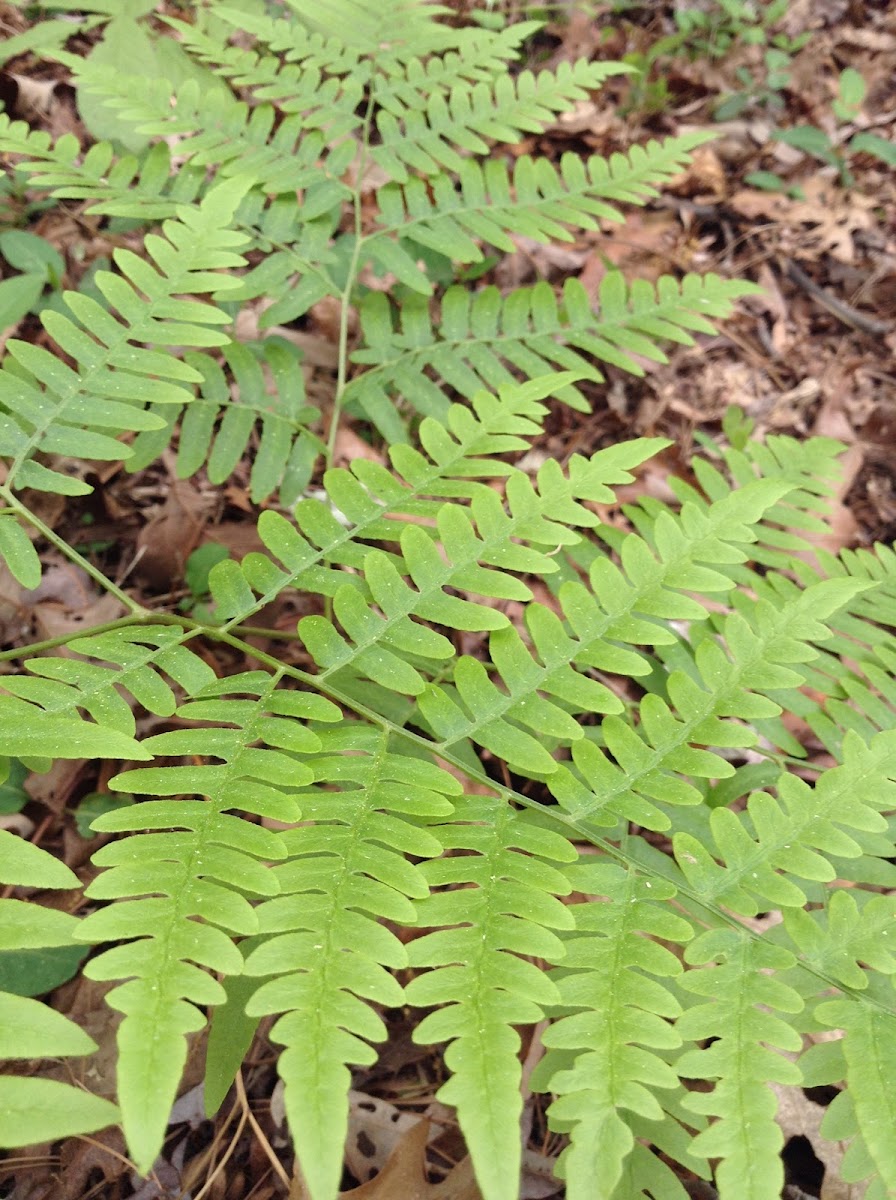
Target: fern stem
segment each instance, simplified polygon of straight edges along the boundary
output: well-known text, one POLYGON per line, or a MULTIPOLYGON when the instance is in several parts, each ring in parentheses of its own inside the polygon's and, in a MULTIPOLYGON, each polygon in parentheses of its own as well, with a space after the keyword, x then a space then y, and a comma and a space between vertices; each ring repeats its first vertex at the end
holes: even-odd
POLYGON ((234 632, 235 636, 245 637, 252 636, 263 637, 267 639, 280 641, 297 642, 301 641, 299 634, 295 631, 279 630, 257 626, 238 624, 234 626, 228 626, 228 630, 234 632))
MULTIPOLYGON (((0 662, 13 660, 17 658, 30 659, 61 646, 65 646, 77 638, 84 636, 85 630, 75 629, 63 635, 31 643, 26 646, 14 647, 6 651, 0 652, 0 662)), ((89 631, 90 636, 99 636, 107 632, 139 623, 135 619, 135 615, 128 615, 109 622, 94 626, 90 626, 89 631)))
MULTIPOLYGON (((18 499, 8 485, 1 485, 0 490, 0 498, 24 520, 38 531, 42 537, 62 553, 66 558, 79 567, 106 592, 116 597, 128 610, 130 615, 127 619, 148 617, 152 615, 145 607, 135 601, 57 534, 18 499)), ((34 645, 28 650, 33 653, 34 645)))
POLYGON ((337 379, 328 432, 326 454, 326 468, 332 467, 344 396, 347 385, 348 361, 348 330, 352 293, 355 285, 364 239, 362 231, 361 206, 361 183, 365 167, 374 97, 370 94, 359 134, 359 155, 352 199, 354 232, 354 244, 344 287, 340 299, 340 319, 338 345, 337 379))

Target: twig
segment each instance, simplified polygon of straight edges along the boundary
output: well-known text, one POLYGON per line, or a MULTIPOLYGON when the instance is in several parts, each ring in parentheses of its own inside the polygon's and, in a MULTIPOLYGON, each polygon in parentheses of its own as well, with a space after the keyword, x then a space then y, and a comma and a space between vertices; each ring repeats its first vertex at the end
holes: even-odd
POLYGON ((881 337, 892 331, 895 327, 892 322, 880 321, 866 315, 840 299, 824 288, 817 284, 793 261, 787 259, 784 265, 784 272, 788 279, 815 299, 844 324, 872 336, 881 337))

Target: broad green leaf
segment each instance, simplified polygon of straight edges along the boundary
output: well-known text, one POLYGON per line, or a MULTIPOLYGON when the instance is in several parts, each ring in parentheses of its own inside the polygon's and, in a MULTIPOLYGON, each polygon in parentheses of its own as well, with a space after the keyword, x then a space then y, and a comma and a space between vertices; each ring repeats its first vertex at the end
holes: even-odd
POLYGON ((25 840, 6 830, 0 829, 0 883, 42 888, 61 888, 78 887, 78 877, 67 867, 47 851, 25 840))
POLYGON ((26 588, 35 588, 39 585, 41 577, 41 564, 33 543, 15 516, 0 516, 0 555, 16 579, 26 588))
POLYGON ((0 992, 0 1055, 5 1059, 19 1058, 24 1059, 52 1056, 85 1055, 97 1050, 96 1043, 71 1020, 32 999, 0 992))
POLYGON ((0 328, 7 329, 15 325, 32 309, 41 295, 46 284, 46 273, 28 273, 10 277, 0 282, 0 328))
POLYGON ((119 1109, 108 1101, 73 1086, 51 1080, 5 1076, 0 1081, 3 1099, 0 1109, 0 1146, 11 1149, 92 1132, 118 1122, 119 1109))

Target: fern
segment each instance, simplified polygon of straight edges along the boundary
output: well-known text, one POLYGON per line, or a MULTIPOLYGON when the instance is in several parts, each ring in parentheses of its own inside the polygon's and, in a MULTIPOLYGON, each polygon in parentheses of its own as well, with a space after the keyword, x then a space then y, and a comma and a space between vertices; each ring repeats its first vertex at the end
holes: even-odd
MULTIPOLYGON (((586 161, 503 155, 624 68, 600 62, 532 73, 517 65, 532 22, 498 32, 450 26, 441 7, 416 0, 294 0, 273 19, 261 3, 209 1, 151 36, 177 41, 190 70, 181 82, 133 79, 101 62, 54 50, 84 94, 100 98, 142 150, 50 138, 0 116, 0 144, 32 191, 79 203, 131 243, 42 316, 43 345, 11 340, 0 372, 1 554, 22 585, 37 587, 47 546, 81 566, 125 611, 109 624, 7 652, 0 708, 0 753, 39 768, 55 756, 115 760, 108 787, 135 799, 93 823, 105 835, 81 920, 21 897, 4 899, 3 949, 61 944, 93 949, 83 973, 113 984, 107 1001, 124 1016, 118 1031, 118 1107, 52 1081, 6 1076, 2 1144, 74 1134, 120 1119, 139 1170, 149 1172, 161 1147, 191 1038, 208 1024, 206 1095, 221 1102, 261 1019, 269 1016, 300 1173, 313 1200, 338 1195, 353 1067, 372 1065, 390 1029, 385 1010, 408 1007, 419 1043, 445 1047, 442 1100, 455 1108, 485 1200, 518 1195, 523 1033, 538 1025, 544 1052, 530 1080, 565 1147, 558 1166, 570 1197, 682 1199, 682 1169, 714 1182, 724 1200, 777 1198, 783 1182, 774 1085, 838 1087, 824 1134, 851 1143, 842 1170, 874 1200, 896 1190, 892 1070, 896 661, 893 550, 815 553, 836 479, 838 446, 827 440, 757 439, 734 413, 664 503, 647 497, 625 506, 626 530, 607 524, 602 509, 666 443, 648 437, 523 469, 554 402, 589 411, 604 366, 630 372, 711 331, 749 286, 712 276, 630 283, 609 270, 595 301, 572 279, 559 300, 545 282, 508 294, 443 282, 521 237, 553 242, 618 219, 620 205, 648 203, 703 138, 693 134, 586 161), (173 446, 177 474, 223 484, 247 459, 260 548, 211 570, 211 617, 148 611, 44 522, 34 492, 82 497, 94 461, 149 467, 173 446), (336 366, 312 394, 289 325, 325 299, 339 310, 336 366), (390 443, 383 460, 333 466, 336 435, 348 415, 390 443), (259 644, 258 613, 292 595, 304 613, 277 656, 259 644), (822 742, 833 766, 813 765, 785 717, 799 715, 822 742), (250 308, 262 336, 245 339, 238 318, 250 308), (773 909, 782 919, 760 934, 753 917, 773 909), (804 1051, 804 1034, 836 1031, 804 1051)), ((0 1013, 23 1032, 5 1054, 89 1053, 87 1036, 34 1001, 0 996, 0 1013)), ((0 876, 14 886, 72 887, 75 875, 7 833, 0 837, 0 876)))

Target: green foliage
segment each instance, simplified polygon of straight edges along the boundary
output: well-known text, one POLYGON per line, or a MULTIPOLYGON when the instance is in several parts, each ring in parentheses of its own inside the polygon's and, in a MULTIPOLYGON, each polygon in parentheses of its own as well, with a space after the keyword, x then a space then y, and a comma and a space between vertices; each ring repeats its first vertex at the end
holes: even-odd
MULTIPOLYGON (((160 1150, 191 1037, 210 1024, 206 1102, 220 1104, 261 1019, 271 1015, 288 1120, 312 1200, 333 1200, 339 1189, 352 1067, 373 1065, 394 1008, 417 1012, 416 1040, 446 1047, 442 1100, 456 1108, 485 1200, 514 1200, 519 1190, 522 1030, 542 1023, 545 1052, 528 1085, 549 1095, 549 1125, 568 1139, 559 1166, 571 1198, 683 1197, 676 1164, 715 1183, 724 1200, 777 1198, 782 1180, 774 1085, 842 1085, 824 1131, 850 1144, 843 1171, 877 1197, 896 1187, 892 1075, 896 770, 896 554, 890 549, 814 554, 836 483, 838 445, 825 439, 760 441, 735 413, 663 501, 647 497, 623 507, 631 532, 605 520, 614 492, 667 443, 646 438, 528 465, 553 403, 589 410, 604 369, 638 373, 670 343, 693 344, 750 287, 711 276, 630 283, 608 270, 595 301, 572 279, 558 299, 545 282, 512 293, 445 282, 521 237, 550 242, 618 219, 618 206, 648 201, 702 139, 690 136, 558 166, 503 150, 586 96, 616 69, 591 63, 533 75, 515 65, 532 25, 456 28, 420 0, 294 0, 273 19, 258 1, 197 4, 189 19, 166 21, 180 41, 140 21, 149 6, 78 5, 105 26, 129 21, 172 72, 137 89, 110 54, 59 55, 118 132, 86 149, 0 118, 0 142, 33 192, 80 203, 128 237, 109 263, 41 313, 42 345, 11 339, 0 374, 0 553, 24 587, 37 586, 48 543, 122 603, 124 617, 16 652, 0 697, 0 753, 35 767, 65 756, 120 762, 78 816, 110 839, 97 852, 83 921, 25 899, 3 899, 2 949, 95 948, 84 974, 113 984, 107 1002, 124 1016, 118 1031, 118 1105, 131 1157, 147 1173, 160 1150), (187 563, 188 613, 148 612, 44 523, 36 492, 83 496, 94 461, 148 467, 173 447, 177 473, 223 483, 246 462, 260 548, 235 559, 204 548, 187 563), (323 424, 306 388, 298 321, 322 299, 340 327, 323 424), (300 598, 302 615, 279 658, 259 647, 256 616, 279 598, 300 598), (389 443, 382 457, 333 467, 335 437, 347 416, 389 443), (802 719, 830 757, 827 770, 807 757, 788 715, 802 719), (255 668, 220 677, 209 663, 246 660, 255 668), (804 1033, 838 1031, 801 1055, 804 1033), (773 909, 782 917, 762 933, 754 918, 773 909)), ((3 1145, 74 1134, 120 1118, 109 1103, 47 1080, 4 1079, 3 1145)), ((35 1001, 4 994, 0 1014, 18 1033, 6 1053, 86 1054, 90 1039, 35 1001)), ((76 887, 75 875, 33 846, 1 833, 0 879, 16 887, 76 887)), ((4 237, 8 263, 57 285, 33 241, 4 237)))

